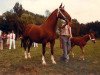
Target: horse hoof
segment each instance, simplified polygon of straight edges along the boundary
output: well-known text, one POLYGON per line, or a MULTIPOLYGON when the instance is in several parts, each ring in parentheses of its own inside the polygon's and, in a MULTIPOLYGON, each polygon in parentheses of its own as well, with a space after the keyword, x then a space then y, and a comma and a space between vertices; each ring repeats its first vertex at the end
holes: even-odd
POLYGON ((25 59, 28 59, 28 57, 25 57, 25 59))
POLYGON ((46 63, 42 63, 42 65, 46 65, 46 63))
POLYGON ((85 60, 83 57, 83 62, 85 60))
POLYGON ((53 64, 56 64, 56 62, 53 62, 53 64))

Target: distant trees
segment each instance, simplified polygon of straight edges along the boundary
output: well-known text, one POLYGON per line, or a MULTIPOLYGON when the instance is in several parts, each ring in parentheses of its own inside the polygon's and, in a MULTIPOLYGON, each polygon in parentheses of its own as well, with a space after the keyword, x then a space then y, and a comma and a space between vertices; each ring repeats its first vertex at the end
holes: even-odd
POLYGON ((24 10, 22 6, 22 5, 17 2, 16 4, 15 2, 15 6, 13 8, 14 11, 19 17, 23 14, 24 10))
POLYGON ((45 11, 46 17, 47 17, 52 13, 48 10, 45 11))
POLYGON ((72 32, 73 36, 79 36, 80 34, 79 35, 80 29, 80 23, 76 20, 78 19, 72 19, 72 23, 71 28, 72 26, 72 32))
POLYGON ((23 25, 32 24, 38 24, 39 25, 43 23, 45 19, 45 17, 41 15, 35 14, 26 10, 22 7, 22 5, 17 2, 16 4, 15 2, 15 4, 13 8, 14 9, 12 9, 9 11, 4 12, 0 17, 0 29, 5 32, 7 33, 9 31, 14 30, 14 31, 17 35, 18 37, 21 33, 22 32, 18 29, 21 29, 19 28, 22 24, 23 27, 23 25))

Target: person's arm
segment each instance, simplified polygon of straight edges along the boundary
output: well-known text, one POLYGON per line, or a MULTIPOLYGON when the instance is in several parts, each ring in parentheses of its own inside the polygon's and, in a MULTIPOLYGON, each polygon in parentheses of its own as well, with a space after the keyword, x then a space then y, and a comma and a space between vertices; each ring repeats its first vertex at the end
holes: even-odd
POLYGON ((64 27, 68 24, 66 22, 64 25, 60 26, 60 29, 66 28, 64 27))
POLYGON ((72 31, 70 26, 70 39, 72 36, 72 31))

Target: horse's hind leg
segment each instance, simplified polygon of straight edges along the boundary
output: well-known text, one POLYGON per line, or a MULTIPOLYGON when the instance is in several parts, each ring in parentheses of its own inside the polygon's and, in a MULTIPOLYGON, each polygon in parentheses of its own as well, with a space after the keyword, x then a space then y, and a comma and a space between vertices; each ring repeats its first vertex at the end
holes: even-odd
POLYGON ((26 39, 23 38, 23 42, 22 40, 23 44, 23 45, 25 52, 24 51, 25 59, 27 59, 28 58, 26 48, 27 50, 27 43, 26 39))
POLYGON ((27 53, 29 59, 30 58, 31 58, 30 52, 30 48, 32 45, 32 41, 30 39, 28 46, 28 55, 27 53))
POLYGON ((83 47, 80 47, 82 51, 82 57, 81 55, 82 60, 85 60, 84 55, 84 51, 83 47))
POLYGON ((45 51, 46 43, 42 43, 42 64, 45 65, 46 65, 45 56, 45 51))
POLYGON ((55 41, 51 41, 53 42, 50 42, 51 52, 51 59, 53 64, 56 64, 56 62, 55 62, 53 54, 54 54, 54 47, 55 41))

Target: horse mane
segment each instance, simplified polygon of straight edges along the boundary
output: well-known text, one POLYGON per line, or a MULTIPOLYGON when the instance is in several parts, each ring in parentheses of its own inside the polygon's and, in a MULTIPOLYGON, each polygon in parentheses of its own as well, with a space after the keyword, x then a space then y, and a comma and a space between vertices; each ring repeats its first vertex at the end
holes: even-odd
MULTIPOLYGON (((51 16, 52 15, 56 13, 51 13, 47 19, 44 21, 49 22, 48 21, 51 16)), ((56 9, 52 12, 56 12, 58 10, 56 9)), ((44 23, 45 23, 46 22, 44 22, 44 23)))
POLYGON ((83 36, 84 40, 86 40, 86 42, 90 39, 89 36, 89 34, 87 34, 83 36))

